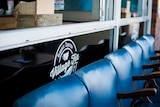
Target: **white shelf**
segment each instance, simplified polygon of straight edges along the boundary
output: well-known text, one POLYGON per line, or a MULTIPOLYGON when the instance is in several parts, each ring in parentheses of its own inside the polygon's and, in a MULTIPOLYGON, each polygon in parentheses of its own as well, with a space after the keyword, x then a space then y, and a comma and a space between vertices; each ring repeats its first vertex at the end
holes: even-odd
MULTIPOLYGON (((143 27, 146 29, 144 33, 149 33, 151 32, 147 30, 150 30, 151 16, 151 12, 152 0, 148 0, 149 4, 150 3, 148 7, 148 12, 149 12, 148 16, 145 16, 133 18, 120 18, 119 11, 121 9, 117 9, 117 7, 121 7, 119 3, 121 3, 121 0, 114 0, 115 2, 114 7, 115 8, 111 7, 115 10, 113 15, 114 15, 113 20, 103 21, 98 21, 81 23, 71 24, 55 26, 45 27, 30 28, 22 29, 9 30, 3 31, 0 30, 0 51, 22 47, 24 46, 36 44, 46 42, 60 39, 73 37, 76 36, 80 36, 85 34, 97 32, 107 30, 113 29, 114 31, 114 39, 113 50, 116 50, 118 46, 118 38, 119 32, 118 30, 120 26, 122 26, 137 22, 145 22, 147 27, 143 27)), ((113 2, 114 1, 110 0, 109 2, 113 2)), ((111 13, 108 14, 112 15, 111 13)))

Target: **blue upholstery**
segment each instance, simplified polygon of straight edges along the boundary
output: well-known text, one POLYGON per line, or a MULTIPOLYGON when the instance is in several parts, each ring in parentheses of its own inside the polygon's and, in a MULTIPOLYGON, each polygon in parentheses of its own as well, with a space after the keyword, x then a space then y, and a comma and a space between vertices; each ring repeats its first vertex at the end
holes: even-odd
POLYGON ((142 38, 145 38, 148 42, 150 46, 150 55, 153 56, 155 55, 155 41, 153 36, 149 34, 145 34, 147 35, 143 35, 142 38))
MULTIPOLYGON (((128 50, 122 49, 119 50, 114 52, 113 52, 105 56, 105 58, 109 59, 111 61, 117 72, 118 78, 118 92, 130 92, 134 91, 134 89, 132 81, 132 59, 130 55, 127 51, 128 50)), ((122 104, 123 106, 124 107, 129 107, 132 100, 133 99, 127 99, 127 101, 123 100, 122 104)))
POLYGON ((15 101, 14 106, 15 107, 88 107, 88 95, 87 91, 85 87, 75 76, 72 75, 70 76, 65 77, 62 79, 57 80, 45 85, 44 86, 37 89, 31 92, 15 101))
POLYGON ((143 60, 143 52, 141 48, 136 42, 131 42, 133 43, 130 43, 124 46, 123 48, 124 48, 128 51, 132 58, 134 70, 136 70, 133 72, 137 72, 133 74, 137 75, 142 74, 142 72, 138 72, 142 70, 143 60))
POLYGON ((114 107, 117 107, 117 99, 116 95, 117 91, 117 77, 116 72, 112 65, 108 60, 102 59, 88 65, 77 71, 75 75, 85 84, 88 90, 90 101, 89 103, 90 107, 107 107, 105 106, 112 107, 114 104, 114 107))
MULTIPOLYGON (((124 48, 128 51, 132 58, 133 66, 133 71, 132 69, 133 73, 133 76, 143 75, 144 73, 142 68, 143 62, 143 52, 141 48, 136 42, 131 42, 133 43, 130 43, 124 46, 123 48, 124 48)), ((136 89, 142 89, 143 87, 144 81, 140 80, 142 81, 135 81, 136 87, 135 85, 136 89)))
POLYGON ((142 36, 142 38, 146 39, 149 44, 150 48, 150 57, 151 61, 150 62, 154 64, 156 64, 158 62, 159 58, 153 58, 151 57, 156 57, 157 56, 155 50, 155 40, 153 36, 149 34, 145 34, 147 35, 142 36))
POLYGON ((15 107, 105 107, 107 106, 112 107, 110 106, 118 107, 117 96, 117 75, 115 70, 111 63, 106 59, 101 59, 86 66, 80 69, 74 74, 57 80, 50 83, 31 92, 22 97, 15 101, 14 106, 15 107))
MULTIPOLYGON (((150 58, 151 56, 155 56, 154 53, 154 38, 153 37, 148 35, 145 35, 140 38, 136 40, 136 44, 137 42, 141 47, 143 51, 143 61, 144 63, 143 62, 144 65, 149 64, 150 64, 150 58)), ((159 70, 159 66, 158 64, 158 68, 153 67, 155 68, 149 68, 144 70, 146 74, 149 74, 153 71, 158 71, 159 70)), ((158 78, 155 79, 158 85, 160 85, 160 79, 158 78)), ((154 61, 155 64, 157 61, 154 61)))
MULTIPOLYGON (((142 67, 143 63, 143 48, 139 47, 141 46, 139 45, 135 42, 131 42, 133 43, 128 44, 123 47, 124 48, 129 52, 132 57, 133 63, 133 70, 134 68, 133 73, 136 77, 137 76, 143 75, 143 71, 142 67)), ((142 89, 143 87, 144 81, 140 80, 141 81, 135 81, 136 85, 137 90, 138 89, 142 89)), ((160 89, 157 89, 158 91, 157 95, 155 96, 157 97, 153 96, 155 97, 150 97, 152 101, 156 102, 159 101, 160 101, 160 100, 158 100, 160 96, 159 90, 160 90, 160 89)), ((141 42, 140 39, 139 42, 141 42)), ((148 54, 151 55, 151 54, 152 53, 148 54)))
MULTIPOLYGON (((129 92, 135 92, 135 90, 132 79, 133 76, 142 74, 141 72, 143 61, 143 56, 148 56, 149 53, 144 53, 142 45, 136 44, 139 42, 134 42, 129 44, 118 50, 108 54, 102 59, 100 59, 85 66, 76 71, 75 73, 60 79, 51 82, 36 89, 21 97, 14 102, 14 107, 130 107, 132 101, 136 101, 129 96, 125 97, 129 92)), ((140 104, 136 103, 135 107, 160 107, 160 103, 154 104, 141 102, 140 104)), ((141 94, 138 90, 144 86, 142 84, 138 83, 137 87, 138 95, 141 94)), ((155 88, 147 93, 154 95, 157 93, 155 88)), ((139 43, 145 44, 145 39, 143 38, 139 43)), ((138 96, 132 93, 133 98, 137 99, 138 96)), ((147 94, 140 96, 141 98, 147 94)), ((148 49, 146 46, 146 50, 148 49)), ((145 51, 148 52, 150 51, 145 51)))
MULTIPOLYGON (((136 62, 136 60, 138 64, 138 59, 133 60, 133 59, 129 53, 126 49, 130 50, 131 52, 132 50, 128 48, 132 47, 135 52, 135 49, 137 50, 136 52, 141 53, 140 47, 136 47, 136 44, 135 43, 131 43, 128 47, 127 45, 125 50, 125 48, 120 49, 117 51, 111 53, 105 56, 105 58, 109 59, 111 61, 117 72, 118 78, 118 93, 132 92, 136 90, 135 89, 133 83, 132 77, 135 75, 142 74, 137 71, 134 72, 134 70, 138 70, 139 69, 139 65, 135 65, 134 67, 134 65, 136 62), (135 67, 137 68, 134 68, 135 67)), ((122 107, 129 107, 133 100, 134 99, 128 98, 126 99, 121 100, 121 103, 122 107)), ((138 86, 137 90, 142 89, 143 91, 143 87, 144 81, 138 81, 138 85, 136 86, 138 86)), ((148 106, 151 104, 147 103, 145 105, 144 102, 140 105, 137 106, 142 107, 148 106)), ((142 66, 140 63, 140 68, 142 66)), ((136 54, 134 51, 133 54, 136 54)), ((146 101, 144 98, 143 101, 146 101)), ((150 106, 154 106, 156 105, 152 105, 150 106)), ((138 53, 137 57, 139 55, 138 53)), ((143 62, 139 62, 141 63, 143 62)))
POLYGON ((137 41, 135 42, 139 44, 143 51, 143 64, 149 64, 150 62, 150 58, 149 60, 150 56, 150 46, 146 39, 142 38, 139 38, 136 40, 137 41))
MULTIPOLYGON (((137 44, 139 44, 143 51, 143 65, 148 64, 150 64, 150 55, 151 57, 150 52, 150 45, 146 39, 141 37, 142 38, 138 38, 136 41, 137 44)), ((154 70, 152 69, 148 69, 144 71, 146 72, 145 73, 147 74, 152 72, 154 70)))

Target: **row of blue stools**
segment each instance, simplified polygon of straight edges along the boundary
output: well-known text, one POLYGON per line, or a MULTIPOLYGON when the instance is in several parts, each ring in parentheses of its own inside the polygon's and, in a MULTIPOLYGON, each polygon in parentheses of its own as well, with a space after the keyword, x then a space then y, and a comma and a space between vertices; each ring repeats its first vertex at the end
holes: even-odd
POLYGON ((150 57, 156 55, 154 48, 154 36, 147 34, 128 44, 117 50, 106 55, 101 59, 91 63, 81 68, 74 73, 63 78, 58 79, 36 89, 32 91, 21 97, 14 102, 14 107, 159 107, 160 105, 159 84, 158 80, 160 72, 153 70, 158 70, 159 63, 158 60, 155 60, 157 58, 150 57), (154 61, 151 61, 152 58, 154 61))

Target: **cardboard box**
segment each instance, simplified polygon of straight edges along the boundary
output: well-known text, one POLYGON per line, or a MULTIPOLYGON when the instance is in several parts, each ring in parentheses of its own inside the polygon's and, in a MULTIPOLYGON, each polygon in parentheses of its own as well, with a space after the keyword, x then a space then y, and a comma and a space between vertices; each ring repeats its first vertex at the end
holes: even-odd
POLYGON ((20 14, 21 15, 32 15, 36 14, 36 9, 35 5, 36 7, 36 2, 34 1, 30 2, 20 1, 16 6, 14 10, 14 14, 16 15, 20 14))
POLYGON ((36 13, 37 15, 42 14, 54 14, 54 0, 36 0, 36 13))
POLYGON ((36 1, 30 2, 19 2, 19 3, 16 7, 15 13, 17 18, 17 28, 24 28, 35 27, 46 26, 61 25, 62 23, 62 16, 63 18, 62 14, 55 14, 54 11, 54 0, 38 0, 35 2, 36 1))

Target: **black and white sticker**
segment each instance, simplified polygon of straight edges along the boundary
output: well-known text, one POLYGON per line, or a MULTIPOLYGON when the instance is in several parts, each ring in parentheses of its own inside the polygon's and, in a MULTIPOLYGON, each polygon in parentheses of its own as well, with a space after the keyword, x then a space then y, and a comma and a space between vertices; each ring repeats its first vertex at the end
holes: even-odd
POLYGON ((57 50, 55 55, 54 60, 53 68, 50 73, 50 77, 53 79, 57 79, 71 74, 76 71, 79 58, 79 54, 77 53, 77 49, 75 43, 70 39, 65 39, 59 46, 57 50))

